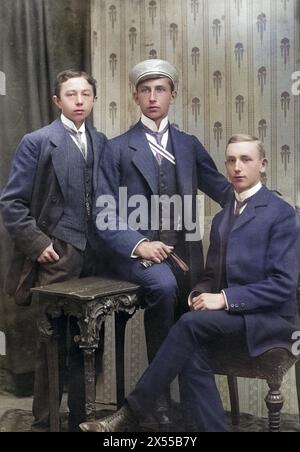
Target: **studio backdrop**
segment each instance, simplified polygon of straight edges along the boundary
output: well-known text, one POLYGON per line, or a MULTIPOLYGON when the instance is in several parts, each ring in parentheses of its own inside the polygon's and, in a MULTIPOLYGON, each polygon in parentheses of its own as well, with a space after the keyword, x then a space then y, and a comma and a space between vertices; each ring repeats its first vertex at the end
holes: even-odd
MULTIPOLYGON (((300 203, 300 115, 299 111, 300 97, 293 95, 292 76, 300 67, 299 36, 299 0, 92 0, 91 6, 92 28, 92 59, 93 73, 99 83, 99 98, 95 111, 95 125, 112 137, 124 132, 138 120, 138 111, 132 100, 132 89, 128 80, 128 72, 139 61, 150 58, 160 58, 169 60, 177 66, 180 74, 177 100, 169 119, 180 128, 198 137, 205 145, 220 169, 224 172, 224 152, 228 138, 234 133, 241 132, 254 134, 264 141, 269 159, 268 186, 279 191, 291 204, 300 203)), ((133 387, 145 364, 145 351, 141 316, 136 316, 127 332, 127 391, 133 387)), ((265 390, 261 382, 240 380, 243 411, 262 414, 265 390)), ((108 401, 114 396, 112 350, 107 347, 105 353, 107 360, 100 398, 108 401)), ((293 371, 285 382, 285 411, 297 413, 293 371)), ((219 209, 212 201, 206 199, 206 243, 211 217, 219 209)), ((228 403, 227 384, 220 378, 223 400, 228 403)), ((112 346, 111 335, 107 342, 112 346)))
MULTIPOLYGON (((292 87, 292 77, 300 68, 299 33, 299 0, 90 0, 76 0, 0 0, 0 191, 5 184, 16 145, 24 134, 48 123, 55 116, 50 100, 54 76, 61 70, 71 67, 90 70, 89 61, 91 54, 93 74, 99 82, 99 97, 95 110, 95 125, 110 138, 124 132, 138 120, 138 110, 132 100, 132 88, 129 84, 128 73, 134 64, 146 58, 165 58, 176 64, 180 72, 179 95, 170 116, 171 122, 200 139, 215 160, 220 170, 224 171, 224 152, 227 140, 235 132, 248 132, 259 136, 265 143, 270 163, 268 175, 268 187, 278 190, 292 204, 300 203, 300 108, 300 98, 292 87)), ((0 357, 0 370, 7 369, 16 379, 32 372, 34 360, 34 313, 31 309, 17 308, 1 289, 9 260, 10 244, 0 223, 0 331, 6 331, 8 357, 0 357)), ((126 389, 131 390, 146 365, 142 317, 141 312, 133 318, 127 332, 126 389)), ((115 400, 113 325, 111 321, 107 327, 104 370, 98 386, 98 400, 110 403, 115 400)), ((242 411, 262 414, 265 390, 261 382, 240 380, 242 411)), ((294 376, 291 371, 284 382, 285 411, 297 413, 294 376)), ((206 248, 211 218, 219 207, 207 199, 205 205, 205 238, 206 248)), ((227 384, 223 379, 218 379, 224 402, 228 406, 227 384)))

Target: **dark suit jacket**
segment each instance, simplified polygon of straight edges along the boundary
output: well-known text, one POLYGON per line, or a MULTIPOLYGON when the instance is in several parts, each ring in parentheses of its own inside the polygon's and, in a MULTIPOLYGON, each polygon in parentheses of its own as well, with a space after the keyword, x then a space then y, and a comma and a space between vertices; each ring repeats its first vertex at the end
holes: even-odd
MULTIPOLYGON (((63 213, 64 207, 64 197, 67 192, 69 159, 67 141, 68 135, 60 120, 56 120, 48 126, 24 136, 17 149, 8 183, 1 193, 0 204, 4 223, 15 244, 14 254, 11 266, 7 279, 6 289, 10 295, 14 295, 18 286, 32 273, 34 263, 39 256, 51 243, 49 236, 58 222, 63 213)), ((94 188, 97 184, 97 170, 101 154, 107 138, 88 125, 86 125, 92 140, 94 152, 94 188)))
MULTIPOLYGON (((126 187, 127 191, 126 201, 134 195, 142 195, 149 201, 152 195, 159 195, 159 186, 157 164, 147 142, 144 129, 139 121, 133 128, 123 135, 110 141, 104 152, 100 167, 98 191, 96 198, 101 195, 111 195, 116 202, 118 210, 119 187, 126 187)), ((224 204, 229 191, 231 187, 225 177, 219 173, 212 159, 197 138, 179 131, 171 126, 170 131, 170 137, 172 141, 176 160, 176 167, 178 190, 182 200, 189 195, 192 202, 186 209, 191 220, 196 221, 197 216, 196 209, 196 198, 198 188, 220 204, 224 204)), ((155 233, 151 228, 151 213, 149 208, 149 219, 146 227, 135 230, 128 228, 128 219, 134 208, 129 207, 126 216, 119 212, 117 231, 112 221, 108 230, 98 232, 106 243, 114 256, 129 260, 133 249, 145 237, 153 241, 155 233)), ((191 270, 191 288, 198 281, 203 270, 202 255, 202 244, 199 240, 194 242, 186 242, 187 259, 191 270)), ((99 205, 95 209, 95 217, 103 210, 99 205)), ((185 237, 189 231, 185 230, 185 237)))
MULTIPOLYGON (((244 315, 248 347, 251 355, 256 356, 273 347, 282 347, 290 349, 292 332, 296 329, 297 310, 296 301, 296 291, 298 280, 298 268, 295 247, 296 242, 299 238, 299 230, 294 209, 264 186, 249 202, 246 209, 237 220, 229 238, 226 261, 226 267, 228 287, 225 291, 229 306, 229 315, 244 315)), ((224 230, 230 214, 233 210, 234 198, 214 219, 212 226, 210 248, 208 254, 205 274, 203 280, 195 287, 196 291, 203 293, 218 293, 224 288, 220 286, 223 272, 222 239, 224 230)))

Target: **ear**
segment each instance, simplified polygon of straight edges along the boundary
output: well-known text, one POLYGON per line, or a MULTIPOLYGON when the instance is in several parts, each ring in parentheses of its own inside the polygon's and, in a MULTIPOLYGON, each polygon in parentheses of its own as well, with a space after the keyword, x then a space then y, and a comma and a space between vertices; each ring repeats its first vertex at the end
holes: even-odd
POLYGON ((133 98, 135 102, 138 106, 140 106, 140 102, 139 100, 137 91, 134 91, 133 96, 133 98))
POLYGON ((176 100, 177 96, 177 91, 173 91, 171 95, 171 100, 170 104, 174 104, 176 100))
POLYGON ((259 172, 264 173, 265 173, 267 169, 268 164, 268 160, 266 158, 262 160, 261 167, 261 171, 259 172))
POLYGON ((54 104, 60 109, 61 109, 61 103, 60 98, 55 95, 52 97, 52 99, 54 104))

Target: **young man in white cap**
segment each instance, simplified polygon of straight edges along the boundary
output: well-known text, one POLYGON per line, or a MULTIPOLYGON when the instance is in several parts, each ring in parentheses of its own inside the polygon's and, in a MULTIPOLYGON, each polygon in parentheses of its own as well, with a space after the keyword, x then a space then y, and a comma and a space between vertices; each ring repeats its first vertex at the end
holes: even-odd
MULTIPOLYGON (((130 74, 130 81, 135 88, 134 99, 141 109, 141 120, 125 134, 110 141, 104 153, 100 168, 95 215, 100 237, 106 242, 112 257, 111 261, 115 274, 140 285, 142 289, 142 301, 145 308, 145 328, 148 357, 150 363, 174 322, 179 289, 181 293, 180 299, 186 299, 190 290, 200 278, 203 268, 203 258, 201 237, 187 238, 197 231, 197 190, 201 190, 217 202, 223 204, 230 190, 230 185, 224 176, 219 173, 212 159, 197 138, 179 131, 170 125, 168 117, 170 105, 176 101, 178 76, 177 69, 166 60, 146 60, 134 67, 130 74), (132 225, 130 218, 134 217, 133 205, 136 195, 146 200, 145 208, 140 210, 140 226, 132 225), (173 265, 170 257, 174 251, 190 267, 190 272, 186 275, 173 265), (104 227, 100 217, 107 211, 110 195, 116 206, 116 214, 108 215, 108 221, 104 227), (126 213, 121 205, 119 187, 126 188, 126 213), (156 218, 153 217, 153 201, 160 197, 159 207, 156 218), (176 197, 178 203, 175 209, 170 208, 170 201, 176 197), (195 229, 188 228, 191 223, 195 229)), ((158 402, 157 417, 159 421, 169 423, 167 403, 170 396, 166 395, 158 402)))

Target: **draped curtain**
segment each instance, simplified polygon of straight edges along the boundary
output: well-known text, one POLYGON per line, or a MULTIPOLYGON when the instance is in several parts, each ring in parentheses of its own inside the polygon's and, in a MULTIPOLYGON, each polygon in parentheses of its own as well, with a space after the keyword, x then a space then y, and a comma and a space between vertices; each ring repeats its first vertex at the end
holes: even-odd
MULTIPOLYGON (((16 146, 24 134, 46 125, 56 117, 56 113, 51 101, 53 83, 56 75, 61 71, 70 68, 90 71, 90 0, 1 0, 0 5, 0 132, 0 191, 5 185, 16 146)), ((35 340, 33 333, 34 329, 34 308, 16 308, 12 300, 3 295, 3 283, 7 272, 11 251, 11 245, 0 221, 0 331, 6 332, 7 346, 7 356, 5 360, 0 357, 0 370, 5 365, 15 376, 33 371, 35 340)))

